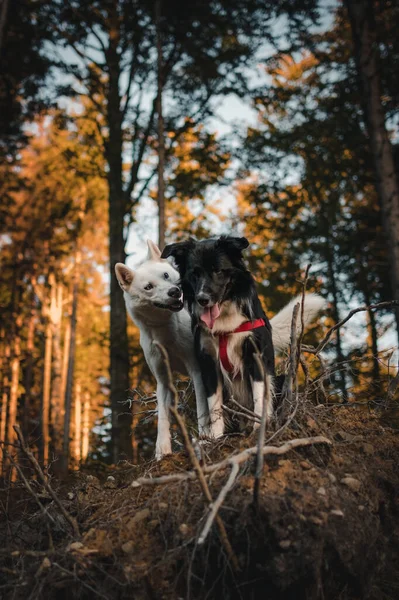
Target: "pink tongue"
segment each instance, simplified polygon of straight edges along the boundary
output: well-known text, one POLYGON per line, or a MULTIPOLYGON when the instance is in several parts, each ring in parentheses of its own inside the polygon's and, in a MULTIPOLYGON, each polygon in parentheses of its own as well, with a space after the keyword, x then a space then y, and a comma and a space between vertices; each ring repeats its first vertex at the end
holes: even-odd
POLYGON ((220 311, 219 307, 216 303, 214 306, 208 308, 204 308, 204 312, 200 317, 202 321, 206 324, 209 329, 212 329, 215 321, 219 316, 220 315, 220 311))

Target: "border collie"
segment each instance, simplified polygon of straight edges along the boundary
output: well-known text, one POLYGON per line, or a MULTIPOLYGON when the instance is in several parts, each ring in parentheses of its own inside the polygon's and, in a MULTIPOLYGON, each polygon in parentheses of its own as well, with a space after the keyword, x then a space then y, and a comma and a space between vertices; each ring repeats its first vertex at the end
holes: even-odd
MULTIPOLYGON (((222 412, 223 401, 233 396, 244 406, 248 407, 257 415, 261 416, 264 399, 269 419, 273 414, 274 343, 280 349, 288 346, 293 308, 298 299, 292 302, 271 321, 276 321, 276 336, 272 335, 272 327, 262 308, 257 292, 254 279, 244 264, 242 251, 250 245, 245 237, 220 236, 222 237, 197 241, 191 238, 186 241, 167 245, 161 254, 162 258, 173 257, 181 276, 184 300, 192 319, 195 350, 206 391, 212 437, 221 437, 224 432, 224 420, 222 412), (263 365, 262 371, 254 358, 254 344, 260 354, 263 365)), ((326 302, 315 294, 306 294, 304 322, 309 323, 326 302)))

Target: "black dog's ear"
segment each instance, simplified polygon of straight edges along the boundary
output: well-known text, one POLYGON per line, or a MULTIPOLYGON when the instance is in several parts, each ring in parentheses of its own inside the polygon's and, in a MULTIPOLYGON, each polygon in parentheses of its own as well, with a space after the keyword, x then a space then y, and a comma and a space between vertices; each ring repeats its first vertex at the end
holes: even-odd
POLYGON ((187 254, 188 250, 193 246, 193 240, 190 239, 186 241, 169 244, 162 250, 161 258, 165 259, 171 257, 173 257, 178 267, 182 267, 185 261, 187 254))
POLYGON ((219 240, 219 244, 223 246, 229 250, 241 253, 243 250, 249 246, 249 241, 244 237, 225 236, 221 236, 219 240))

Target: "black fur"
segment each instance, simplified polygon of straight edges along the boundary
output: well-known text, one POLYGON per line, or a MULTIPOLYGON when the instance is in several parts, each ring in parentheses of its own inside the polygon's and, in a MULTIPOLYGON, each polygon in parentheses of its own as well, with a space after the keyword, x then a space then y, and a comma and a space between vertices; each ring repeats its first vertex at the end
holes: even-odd
MULTIPOLYGON (((214 358, 201 349, 200 336, 211 336, 211 332, 199 318, 202 310, 198 303, 199 295, 209 299, 210 305, 221 304, 226 301, 234 302, 238 310, 248 321, 263 318, 266 326, 252 330, 252 338, 262 357, 265 370, 269 374, 274 375, 274 355, 271 326, 262 308, 256 289, 255 282, 243 261, 242 252, 249 244, 246 238, 223 236, 221 237, 198 241, 191 238, 187 241, 166 246, 162 254, 162 258, 173 257, 181 276, 184 300, 191 315, 197 354, 208 396, 215 393, 218 380, 222 377, 220 366, 216 364, 214 358)), ((250 379, 261 381, 263 377, 254 359, 254 348, 250 339, 246 338, 242 346, 242 354, 243 374, 246 386, 251 386, 250 379)))

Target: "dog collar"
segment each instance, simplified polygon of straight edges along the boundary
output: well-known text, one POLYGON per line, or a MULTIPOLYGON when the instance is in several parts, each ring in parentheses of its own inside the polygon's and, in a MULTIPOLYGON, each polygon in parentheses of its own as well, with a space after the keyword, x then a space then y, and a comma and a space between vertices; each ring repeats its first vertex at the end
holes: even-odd
POLYGON ((233 367, 230 362, 228 358, 227 352, 227 348, 228 336, 235 333, 243 332, 248 331, 265 326, 265 320, 260 318, 253 321, 249 321, 245 322, 231 332, 217 334, 219 338, 219 352, 220 360, 225 371, 229 372, 233 372, 233 367))

